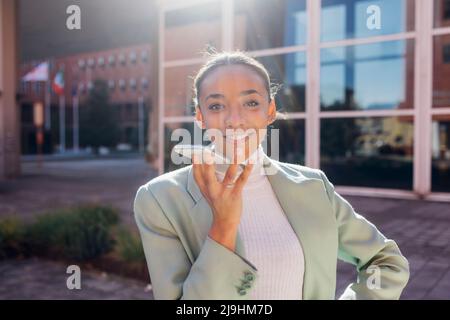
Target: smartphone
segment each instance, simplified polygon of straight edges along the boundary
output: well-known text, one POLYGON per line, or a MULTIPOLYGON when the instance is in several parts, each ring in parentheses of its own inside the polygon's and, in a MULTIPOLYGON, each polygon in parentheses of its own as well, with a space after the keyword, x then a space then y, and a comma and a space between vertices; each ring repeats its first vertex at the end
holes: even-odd
POLYGON ((173 150, 179 154, 190 159, 191 159, 194 154, 198 155, 198 157, 204 159, 203 156, 208 154, 210 156, 214 157, 214 163, 217 164, 227 164, 231 163, 230 160, 222 156, 217 153, 215 153, 213 148, 209 146, 197 145, 183 145, 177 144, 179 145, 175 145, 173 150))

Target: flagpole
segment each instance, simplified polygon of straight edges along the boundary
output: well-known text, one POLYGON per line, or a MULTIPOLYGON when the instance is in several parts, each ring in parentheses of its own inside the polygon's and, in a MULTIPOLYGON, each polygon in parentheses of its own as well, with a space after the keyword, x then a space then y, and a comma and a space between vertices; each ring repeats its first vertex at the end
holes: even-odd
POLYGON ((47 79, 46 84, 45 101, 45 130, 47 130, 47 131, 51 129, 51 116, 50 97, 50 81, 48 80, 47 79))
POLYGON ((143 125, 144 119, 143 101, 143 97, 141 95, 138 100, 138 132, 139 150, 140 152, 144 152, 144 123, 143 125))
POLYGON ((72 99, 73 111, 73 147, 75 152, 78 153, 79 151, 79 99, 78 94, 74 94, 72 99))
POLYGON ((48 74, 46 82, 45 103, 45 130, 47 130, 47 131, 51 129, 51 75, 51 63, 49 58, 48 63, 48 74))
POLYGON ((61 153, 65 153, 65 97, 64 92, 63 94, 59 96, 59 103, 60 111, 59 115, 60 129, 60 151, 61 153))

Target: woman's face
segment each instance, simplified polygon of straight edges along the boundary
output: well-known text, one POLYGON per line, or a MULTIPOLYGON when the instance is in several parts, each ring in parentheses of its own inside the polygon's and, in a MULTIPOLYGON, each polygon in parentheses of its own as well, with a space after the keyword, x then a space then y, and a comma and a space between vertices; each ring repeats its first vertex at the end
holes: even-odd
POLYGON ((264 81, 260 75, 249 67, 244 65, 220 66, 205 77, 200 86, 199 104, 196 108, 196 120, 201 121, 203 129, 215 129, 220 135, 213 134, 211 136, 217 150, 235 162, 239 163, 248 158, 255 150, 265 137, 267 130, 267 126, 275 120, 276 110, 274 99, 269 104, 269 94, 265 86, 264 81))

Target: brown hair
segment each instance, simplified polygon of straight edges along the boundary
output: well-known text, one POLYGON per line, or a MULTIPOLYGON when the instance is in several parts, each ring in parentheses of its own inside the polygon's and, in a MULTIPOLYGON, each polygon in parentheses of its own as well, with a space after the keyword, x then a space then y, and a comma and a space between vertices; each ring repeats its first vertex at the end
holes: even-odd
MULTIPOLYGON (((268 95, 268 99, 270 103, 274 99, 276 94, 281 87, 281 85, 272 83, 268 72, 264 65, 246 53, 240 50, 229 52, 228 51, 218 52, 213 48, 208 51, 203 53, 210 57, 203 66, 199 70, 194 78, 193 89, 193 98, 194 106, 199 106, 199 102, 198 98, 200 95, 200 88, 203 81, 212 71, 222 66, 237 65, 243 65, 248 67, 257 73, 263 79, 268 95)), ((283 117, 282 114, 277 111, 277 118, 283 117)))

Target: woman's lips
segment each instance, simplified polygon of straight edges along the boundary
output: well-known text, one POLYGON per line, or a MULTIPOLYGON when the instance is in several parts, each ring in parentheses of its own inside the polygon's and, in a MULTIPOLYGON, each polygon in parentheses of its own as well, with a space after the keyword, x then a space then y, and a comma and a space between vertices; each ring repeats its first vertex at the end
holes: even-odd
POLYGON ((227 141, 235 143, 236 142, 241 142, 248 138, 252 137, 254 135, 252 132, 251 134, 247 134, 233 135, 229 135, 224 138, 227 140, 227 141))

